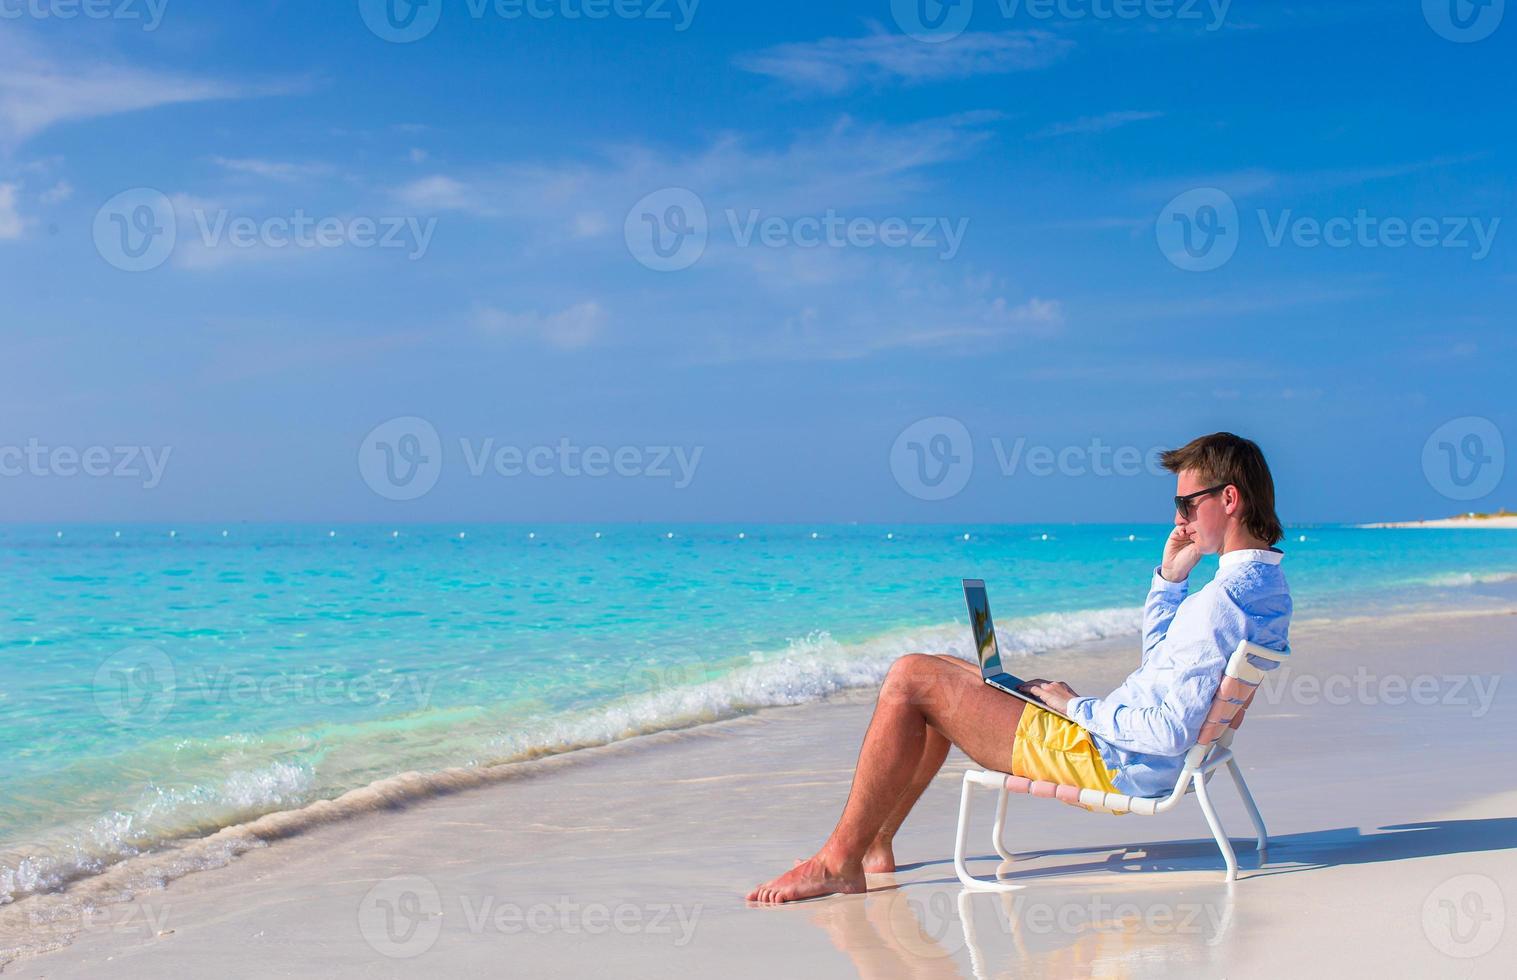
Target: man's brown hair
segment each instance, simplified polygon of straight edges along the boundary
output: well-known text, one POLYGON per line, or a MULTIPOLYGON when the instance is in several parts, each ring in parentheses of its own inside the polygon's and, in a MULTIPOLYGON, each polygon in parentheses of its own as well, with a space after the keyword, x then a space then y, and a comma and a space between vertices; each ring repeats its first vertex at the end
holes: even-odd
POLYGON ((1160 461, 1165 468, 1174 473, 1189 470, 1196 472, 1205 485, 1234 485, 1242 496, 1244 511, 1241 520, 1252 535, 1272 545, 1283 537, 1283 529, 1275 510, 1275 492, 1272 476, 1262 451, 1255 442, 1227 432, 1220 432, 1197 438, 1184 446, 1161 453, 1160 461))

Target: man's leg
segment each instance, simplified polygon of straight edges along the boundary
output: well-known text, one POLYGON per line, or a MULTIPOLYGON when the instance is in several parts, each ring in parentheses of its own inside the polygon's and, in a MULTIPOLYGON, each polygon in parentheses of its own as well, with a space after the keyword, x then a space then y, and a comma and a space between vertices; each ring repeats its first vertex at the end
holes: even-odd
POLYGON ((836 892, 865 891, 862 858, 912 786, 928 746, 928 729, 934 729, 981 766, 1006 771, 1010 765, 1012 745, 1023 702, 989 688, 977 676, 931 655, 913 654, 900 658, 892 667, 882 687, 861 752, 847 805, 831 836, 815 856, 749 893, 749 900, 766 902, 787 901, 836 892))
MULTIPOLYGON (((906 790, 866 853, 863 862, 864 870, 871 873, 892 872, 896 867, 893 849, 893 839, 910 812, 941 769, 951 746, 948 738, 929 724, 922 757, 906 790)), ((935 654, 939 660, 968 672, 976 678, 982 677, 978 666, 947 654, 935 654)))

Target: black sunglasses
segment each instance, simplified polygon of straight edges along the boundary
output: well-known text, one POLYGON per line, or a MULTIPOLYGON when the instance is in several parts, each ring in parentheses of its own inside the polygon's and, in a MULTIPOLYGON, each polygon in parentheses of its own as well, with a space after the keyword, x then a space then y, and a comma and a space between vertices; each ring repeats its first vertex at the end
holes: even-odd
POLYGON ((1184 520, 1188 520, 1192 518, 1196 499, 1224 490, 1229 484, 1222 484, 1174 498, 1176 510, 1184 520))

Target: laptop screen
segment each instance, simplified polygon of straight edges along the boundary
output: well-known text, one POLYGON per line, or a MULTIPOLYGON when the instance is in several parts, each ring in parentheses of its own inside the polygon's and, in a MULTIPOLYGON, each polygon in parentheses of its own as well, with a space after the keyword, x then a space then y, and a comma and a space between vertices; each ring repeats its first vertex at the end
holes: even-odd
POLYGON ((984 676, 994 676, 1003 673, 985 586, 981 580, 964 580, 964 590, 979 660, 984 676))

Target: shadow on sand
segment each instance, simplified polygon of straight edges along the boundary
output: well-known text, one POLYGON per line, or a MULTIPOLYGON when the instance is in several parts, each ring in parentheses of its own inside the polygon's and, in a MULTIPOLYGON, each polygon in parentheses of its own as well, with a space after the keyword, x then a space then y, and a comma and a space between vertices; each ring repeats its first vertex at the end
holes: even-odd
MULTIPOLYGON (((1084 876, 1062 888, 1054 878, 1073 873, 1218 872, 1222 867, 1214 840, 1201 839, 1112 847, 1080 847, 1021 852, 996 870, 1003 880, 1045 879, 1044 888, 993 895, 920 889, 924 885, 958 884, 956 877, 904 882, 870 880, 870 892, 811 905, 810 922, 822 929, 864 980, 989 978, 1010 968, 1019 975, 1088 976, 1103 964, 1127 963, 1130 977, 1169 976, 1176 972, 1207 974, 1224 971, 1235 914, 1235 887, 1218 880, 1166 889, 1160 877, 1152 890, 1124 888, 1120 876, 1108 879, 1114 889, 1094 889, 1084 876), (1105 860, 1072 861, 1033 869, 1018 866, 1035 858, 1074 858, 1105 853, 1105 860)), ((1333 866, 1358 865, 1440 855, 1487 852, 1517 848, 1517 817, 1390 824, 1365 833, 1356 828, 1339 828, 1270 838, 1269 865, 1248 875, 1292 873, 1333 866)), ((909 866, 952 865, 949 858, 909 866)), ((993 854, 976 861, 999 861, 993 854)), ((1249 850, 1239 850, 1247 866, 1249 850)))
MULTIPOLYGON (((1517 849, 1517 818, 1501 818, 1439 820, 1387 825, 1366 833, 1355 826, 1275 836, 1269 838, 1268 864, 1262 870, 1252 861, 1253 839, 1234 839, 1240 862, 1240 875, 1252 876, 1293 873, 1334 866, 1377 863, 1423 857, 1517 849)), ((1016 878, 1032 880, 1078 872, 1190 872, 1223 869, 1216 843, 1208 838, 1123 845, 1047 849, 1017 852, 1016 861, 1107 853, 1105 861, 1085 861, 1016 870, 1016 878)), ((970 860, 999 862, 998 855, 982 855, 970 860)), ((947 858, 918 865, 952 865, 951 859, 947 858)), ((948 884, 958 880, 954 878, 912 884, 948 884)))

